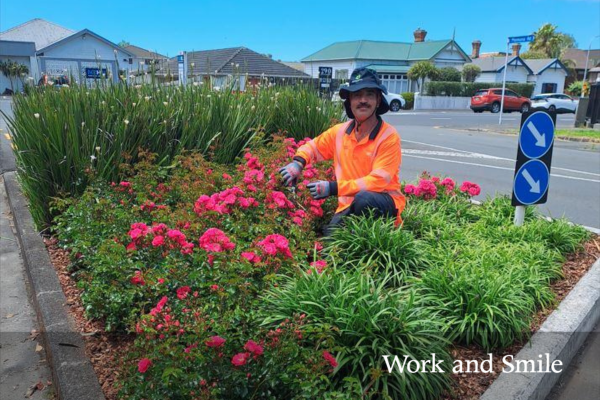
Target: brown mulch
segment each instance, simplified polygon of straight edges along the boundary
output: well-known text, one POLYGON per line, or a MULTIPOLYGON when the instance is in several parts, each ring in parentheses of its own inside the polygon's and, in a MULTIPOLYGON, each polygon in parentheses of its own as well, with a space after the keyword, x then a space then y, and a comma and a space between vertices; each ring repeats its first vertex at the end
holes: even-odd
MULTIPOLYGON (((70 262, 68 252, 58 247, 56 238, 44 240, 52 262, 57 272, 71 312, 79 330, 83 335, 86 346, 86 353, 91 361, 107 400, 117 399, 118 390, 116 386, 122 365, 122 358, 133 344, 134 336, 112 335, 105 332, 103 322, 86 320, 80 297, 81 289, 78 289, 68 270, 70 262)), ((506 355, 516 355, 527 342, 523 342, 493 353, 493 373, 481 373, 451 374, 454 384, 454 391, 451 395, 445 396, 443 400, 458 399, 467 400, 478 399, 497 377, 505 366, 501 359, 506 355)), ((585 244, 583 250, 568 257, 563 266, 564 279, 554 283, 550 286, 556 297, 556 304, 560 303, 600 256, 600 236, 596 236, 585 244)), ((489 358, 487 352, 475 346, 454 346, 451 352, 455 360, 478 360, 478 364, 489 358)), ((535 333, 554 309, 551 308, 537 312, 530 330, 531 334, 535 333)))

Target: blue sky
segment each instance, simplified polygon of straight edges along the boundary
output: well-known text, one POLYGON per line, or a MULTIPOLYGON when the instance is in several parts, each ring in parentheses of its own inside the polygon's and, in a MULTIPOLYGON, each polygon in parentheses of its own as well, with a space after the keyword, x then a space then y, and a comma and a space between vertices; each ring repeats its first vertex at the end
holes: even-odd
MULTIPOLYGON (((276 60, 296 61, 334 42, 360 39, 413 42, 412 32, 419 27, 428 31, 427 40, 450 39, 456 29, 455 40, 470 55, 472 40, 482 40, 482 52, 504 51, 507 37, 530 34, 547 21, 558 26, 560 31, 574 35, 579 47, 587 49, 594 36, 600 35, 600 0, 502 0, 498 1, 434 0, 427 1, 403 0, 368 3, 331 0, 327 1, 245 1, 241 0, 159 1, 82 1, 62 0, 58 2, 2 0, 0 4, 0 32, 34 18, 42 18, 74 30, 87 28, 116 43, 122 40, 172 57, 182 50, 200 50, 244 46, 261 53, 271 53, 276 60)), ((592 48, 600 48, 600 37, 592 41, 592 48)))

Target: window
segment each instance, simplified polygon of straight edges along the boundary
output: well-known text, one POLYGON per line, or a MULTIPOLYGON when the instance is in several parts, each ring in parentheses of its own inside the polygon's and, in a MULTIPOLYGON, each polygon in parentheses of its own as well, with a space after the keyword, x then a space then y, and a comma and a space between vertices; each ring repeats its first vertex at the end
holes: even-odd
POLYGON ((346 80, 348 79, 348 69, 338 69, 340 70, 335 70, 335 79, 346 80))
POLYGON ((510 90, 505 90, 505 95, 511 97, 518 97, 518 95, 514 92, 510 90))
POLYGON ((542 86, 542 93, 555 93, 557 90, 557 84, 555 83, 543 83, 542 86))

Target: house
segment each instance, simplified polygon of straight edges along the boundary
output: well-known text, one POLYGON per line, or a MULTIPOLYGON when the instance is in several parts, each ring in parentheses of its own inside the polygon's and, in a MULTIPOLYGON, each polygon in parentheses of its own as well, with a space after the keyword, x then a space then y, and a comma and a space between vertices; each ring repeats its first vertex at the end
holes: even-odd
MULTIPOLYGON (((186 52, 187 64, 187 77, 195 82, 210 80, 214 86, 221 87, 226 84, 231 84, 233 80, 237 80, 236 87, 240 90, 245 90, 246 85, 254 86, 263 81, 267 81, 272 84, 278 84, 291 81, 308 81, 310 75, 274 60, 266 55, 258 53, 245 47, 186 52)), ((170 59, 166 67, 160 70, 159 74, 165 75, 169 74, 178 78, 178 61, 176 57, 170 59)))
MULTIPOLYGON (((522 59, 519 55, 521 44, 514 44, 512 48, 512 53, 508 57, 506 76, 506 82, 527 83, 531 83, 535 84, 533 95, 543 93, 563 93, 565 86, 565 81, 568 74, 568 69, 557 59, 522 59)), ((475 82, 501 83, 504 78, 504 67, 507 60, 506 56, 498 57, 491 56, 485 57, 480 57, 479 52, 481 45, 480 41, 473 41, 472 64, 478 66, 481 70, 481 74, 476 78, 475 82)))
POLYGON ((149 71, 151 68, 151 66, 155 66, 157 70, 161 68, 168 60, 169 58, 156 52, 151 51, 134 45, 128 45, 123 48, 127 51, 135 55, 133 65, 136 65, 140 68, 136 71, 132 71, 136 74, 149 71))
POLYGON ((361 40, 334 43, 306 57, 301 60, 305 67, 304 72, 314 78, 319 78, 319 67, 331 67, 333 79, 348 79, 352 71, 357 68, 368 67, 376 71, 389 92, 398 93, 416 90, 416 83, 409 80, 407 74, 411 66, 420 61, 429 61, 439 68, 450 66, 460 69, 465 62, 471 62, 470 58, 453 39, 430 41, 425 40, 427 32, 419 28, 413 32, 414 36, 414 43, 361 40))
POLYGON ((600 67, 600 49, 590 49, 588 58, 588 51, 579 49, 569 48, 571 49, 566 49, 563 55, 563 60, 570 62, 576 73, 576 76, 571 76, 567 79, 566 86, 575 81, 579 81, 583 80, 586 64, 586 59, 588 59, 587 67, 588 74, 586 79, 591 82, 596 82, 590 75, 590 70, 596 67, 600 67))
POLYGON ((108 77, 117 82, 120 75, 128 75, 138 67, 134 63, 135 55, 112 42, 87 29, 76 31, 71 30, 50 22, 37 18, 0 33, 0 40, 18 42, 33 42, 35 46, 35 61, 36 67, 31 69, 34 73, 33 78, 37 81, 43 74, 47 74, 49 78, 55 78, 63 76, 69 76, 77 82, 91 84, 101 77, 108 77))

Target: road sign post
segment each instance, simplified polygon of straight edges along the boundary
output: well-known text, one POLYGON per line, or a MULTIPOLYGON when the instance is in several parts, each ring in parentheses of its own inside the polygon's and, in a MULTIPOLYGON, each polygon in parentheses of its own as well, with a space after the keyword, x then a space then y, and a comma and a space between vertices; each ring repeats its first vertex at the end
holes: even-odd
POLYGON ((512 195, 512 205, 516 207, 514 223, 518 226, 523 224, 525 212, 525 206, 545 203, 548 196, 550 173, 556 118, 556 112, 536 111, 522 114, 521 124, 512 195))
POLYGON ((319 67, 319 91, 323 94, 327 93, 328 95, 331 91, 332 77, 333 67, 319 67))

